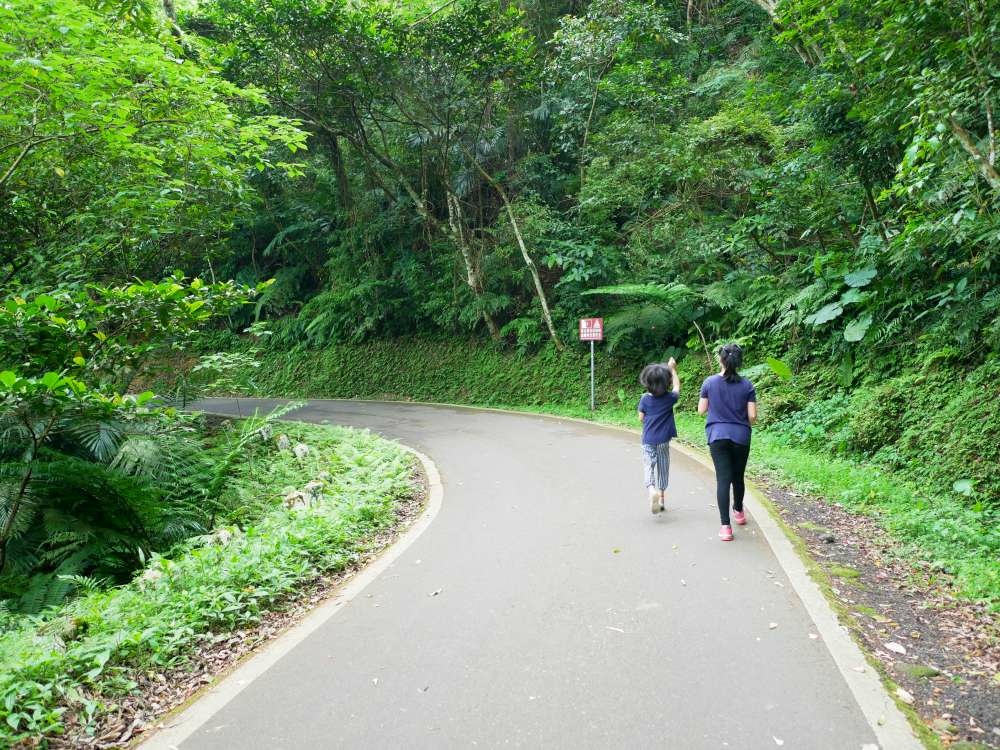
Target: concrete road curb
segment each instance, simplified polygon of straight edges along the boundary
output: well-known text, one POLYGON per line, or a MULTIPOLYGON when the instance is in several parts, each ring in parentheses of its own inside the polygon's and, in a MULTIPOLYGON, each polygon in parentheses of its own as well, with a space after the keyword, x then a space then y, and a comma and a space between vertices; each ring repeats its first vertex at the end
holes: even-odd
POLYGON ((443 487, 438 469, 429 457, 405 445, 400 445, 421 462, 428 482, 428 497, 424 510, 406 529, 401 536, 365 567, 343 583, 332 596, 273 641, 251 655, 219 681, 194 696, 188 706, 165 718, 162 723, 162 728, 137 745, 141 750, 177 750, 181 743, 199 729, 214 715, 259 677, 356 597, 398 559, 432 523, 440 511, 443 500, 443 487))

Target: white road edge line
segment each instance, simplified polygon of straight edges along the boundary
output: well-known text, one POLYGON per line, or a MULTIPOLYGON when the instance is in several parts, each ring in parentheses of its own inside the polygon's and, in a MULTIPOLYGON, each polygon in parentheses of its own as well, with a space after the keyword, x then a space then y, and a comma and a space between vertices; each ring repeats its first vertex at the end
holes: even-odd
MULTIPOLYGON (((917 737, 905 716, 888 693, 875 670, 869 665, 864 653, 851 636, 846 627, 842 626, 819 586, 809 575, 807 569, 786 534, 765 506, 765 501, 760 490, 750 482, 746 482, 749 510, 806 609, 821 637, 882 747, 886 750, 924 750, 925 746, 917 737)), ((678 445, 679 452, 713 471, 713 465, 701 455, 678 445)))
POLYGON ((319 628, 345 605, 353 600, 399 558, 431 524, 441 510, 443 499, 443 487, 438 469, 430 458, 414 449, 400 443, 401 447, 418 458, 427 477, 428 496, 425 508, 396 541, 380 553, 376 558, 341 585, 334 595, 273 641, 263 647, 202 694, 194 697, 193 703, 175 715, 168 715, 162 722, 164 726, 138 745, 143 750, 175 750, 255 680, 319 628))
MULTIPOLYGON (((841 626, 836 614, 817 584, 811 577, 788 537, 763 504, 761 491, 748 480, 749 510, 813 622, 883 750, 927 750, 918 738, 906 717, 888 693, 879 676, 869 664, 864 653, 845 627, 841 626), (864 668, 864 672, 858 672, 856 668, 864 668)), ((308 399, 309 402, 323 401, 352 403, 409 404, 416 406, 440 406, 478 411, 506 413, 511 415, 548 418, 619 431, 634 435, 639 434, 638 430, 571 417, 505 409, 427 402, 381 401, 362 399, 308 399)), ((675 444, 671 447, 714 473, 714 468, 709 459, 690 449, 675 444)))

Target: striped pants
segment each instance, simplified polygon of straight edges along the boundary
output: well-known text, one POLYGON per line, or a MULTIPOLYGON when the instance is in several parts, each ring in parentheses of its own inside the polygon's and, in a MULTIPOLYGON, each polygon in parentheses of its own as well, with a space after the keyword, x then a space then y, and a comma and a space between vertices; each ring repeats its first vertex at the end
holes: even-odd
POLYGON ((669 441, 658 445, 642 444, 645 485, 648 489, 654 487, 659 490, 666 490, 668 482, 670 462, 669 441))

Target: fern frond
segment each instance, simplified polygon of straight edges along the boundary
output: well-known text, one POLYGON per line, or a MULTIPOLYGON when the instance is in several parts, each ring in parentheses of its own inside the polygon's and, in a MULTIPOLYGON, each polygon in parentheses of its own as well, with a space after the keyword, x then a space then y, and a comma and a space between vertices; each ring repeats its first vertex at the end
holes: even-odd
POLYGON ((674 306, 693 302, 699 297, 698 293, 682 283, 660 284, 650 283, 648 284, 631 283, 600 287, 582 292, 583 295, 592 295, 601 294, 615 296, 633 297, 650 301, 663 305, 669 305, 674 306))

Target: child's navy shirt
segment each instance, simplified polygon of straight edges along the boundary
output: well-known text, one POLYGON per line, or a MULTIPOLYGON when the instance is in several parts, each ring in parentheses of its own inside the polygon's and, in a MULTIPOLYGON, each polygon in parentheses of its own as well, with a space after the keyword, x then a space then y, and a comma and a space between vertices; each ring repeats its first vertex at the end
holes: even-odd
POLYGON ((751 441, 751 426, 748 415, 748 402, 756 402, 756 393, 753 385, 747 378, 741 378, 732 384, 717 374, 704 379, 700 396, 708 399, 708 408, 706 424, 706 434, 708 444, 725 438, 742 445, 749 445, 751 441))
POLYGON ((679 394, 675 391, 669 391, 658 397, 648 393, 644 394, 640 399, 638 406, 638 411, 644 414, 642 430, 642 443, 650 445, 665 443, 677 436, 673 408, 679 399, 679 394))

